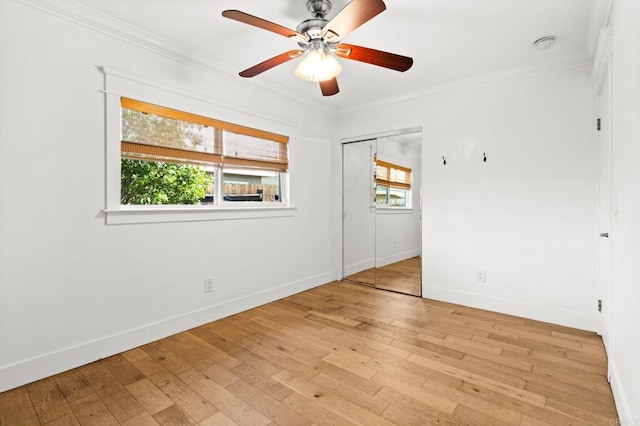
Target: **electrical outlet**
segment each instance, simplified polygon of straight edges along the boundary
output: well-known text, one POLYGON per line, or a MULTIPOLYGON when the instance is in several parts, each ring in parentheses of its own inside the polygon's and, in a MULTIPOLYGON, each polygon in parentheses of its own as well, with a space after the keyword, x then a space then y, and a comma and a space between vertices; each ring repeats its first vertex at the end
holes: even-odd
POLYGON ((211 293, 213 290, 213 279, 209 278, 204 280, 204 292, 207 293, 211 293))
POLYGON ((478 282, 485 283, 486 281, 486 271, 482 270, 479 270, 477 273, 477 280, 478 282))

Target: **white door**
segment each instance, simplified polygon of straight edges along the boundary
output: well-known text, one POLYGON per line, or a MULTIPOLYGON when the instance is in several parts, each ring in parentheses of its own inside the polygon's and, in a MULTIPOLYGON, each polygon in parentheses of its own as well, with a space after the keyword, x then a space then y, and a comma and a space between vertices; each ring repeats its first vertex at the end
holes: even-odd
POLYGON ((616 237, 608 234, 611 230, 612 200, 612 161, 611 138, 611 90, 610 74, 607 72, 598 100, 600 127, 598 134, 598 151, 599 213, 598 224, 599 228, 598 245, 598 291, 601 308, 599 315, 599 333, 602 337, 605 347, 609 352, 610 344, 610 329, 612 321, 611 302, 611 239, 616 237))

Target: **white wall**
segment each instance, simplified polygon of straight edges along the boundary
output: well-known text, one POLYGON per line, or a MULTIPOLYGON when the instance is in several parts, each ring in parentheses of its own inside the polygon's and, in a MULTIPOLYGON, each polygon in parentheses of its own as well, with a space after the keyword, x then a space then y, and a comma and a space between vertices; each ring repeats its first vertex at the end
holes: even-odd
POLYGON ((640 371, 637 364, 640 359, 640 255, 640 151, 640 28, 640 2, 633 0, 615 0, 613 14, 613 53, 612 94, 613 206, 613 220, 611 233, 612 255, 612 321, 611 346, 609 353, 612 379, 611 383, 620 417, 625 425, 640 424, 640 371))
POLYGON ((448 94, 403 100, 396 103, 355 110, 341 115, 339 136, 345 137, 419 126, 423 127, 423 296, 489 309, 591 330, 596 328, 595 301, 596 203, 595 131, 593 124, 595 103, 588 67, 579 67, 448 94), (486 271, 486 283, 477 283, 478 270, 486 271), (484 151, 489 159, 485 164, 482 160, 484 151), (441 164, 444 155, 448 165, 441 164))
POLYGON ((330 118, 319 113, 310 122, 306 109, 247 86, 113 38, 11 0, 0 1, 0 221, 0 391, 61 371, 265 302, 332 280, 335 276, 330 217, 335 208, 332 189, 327 183, 340 169, 331 170, 330 118), (102 64, 161 84, 169 89, 212 100, 209 108, 217 118, 290 136, 291 201, 299 208, 292 217, 243 220, 135 225, 105 225, 105 169, 103 77, 95 67, 102 64), (203 293, 203 279, 214 277, 214 293, 203 293))

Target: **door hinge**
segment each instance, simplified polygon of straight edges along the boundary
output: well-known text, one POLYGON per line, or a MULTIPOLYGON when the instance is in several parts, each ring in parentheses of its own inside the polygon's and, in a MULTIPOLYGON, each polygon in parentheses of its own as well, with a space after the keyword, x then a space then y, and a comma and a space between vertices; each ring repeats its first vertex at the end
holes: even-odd
POLYGON ((601 118, 597 118, 597 131, 601 131, 601 118))
POLYGON ((598 301, 598 311, 601 312, 602 312, 602 301, 600 298, 598 301))

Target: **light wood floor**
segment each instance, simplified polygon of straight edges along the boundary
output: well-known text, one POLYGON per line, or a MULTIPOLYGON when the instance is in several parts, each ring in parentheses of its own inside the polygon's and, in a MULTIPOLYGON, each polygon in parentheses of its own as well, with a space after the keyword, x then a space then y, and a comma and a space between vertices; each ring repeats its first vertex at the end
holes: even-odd
POLYGON ((334 282, 317 288, 4 393, 0 394, 0 424, 7 425, 147 424, 258 425, 360 424, 367 425, 560 425, 615 424, 616 412, 606 376, 606 359, 600 338, 593 333, 379 290, 355 284, 334 282))
POLYGON ((416 296, 421 296, 421 258, 416 256, 412 258, 397 262, 381 267, 368 269, 346 277, 345 279, 356 282, 374 286, 374 287, 416 296))
POLYGON ((401 261, 393 263, 382 267, 376 268, 376 283, 374 287, 389 290, 396 291, 402 293, 416 296, 420 296, 421 292, 421 261, 420 257, 415 257, 401 261))

